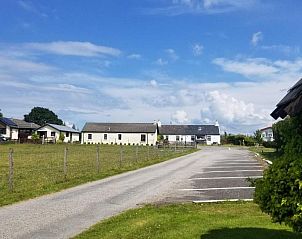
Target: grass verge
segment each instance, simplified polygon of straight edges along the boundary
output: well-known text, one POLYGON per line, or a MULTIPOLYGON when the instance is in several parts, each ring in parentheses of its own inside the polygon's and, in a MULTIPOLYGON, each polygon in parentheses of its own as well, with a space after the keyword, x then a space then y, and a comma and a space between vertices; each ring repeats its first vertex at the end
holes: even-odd
POLYGON ((286 226, 272 223, 267 215, 262 213, 256 204, 239 202, 239 203, 198 204, 183 204, 161 205, 148 205, 138 209, 133 209, 99 223, 81 234, 75 237, 75 239, 83 239, 87 238, 94 239, 98 238, 107 239, 144 239, 148 238, 157 239, 176 239, 180 238, 185 239, 190 239, 194 238, 199 239, 295 239, 302 238, 302 235, 294 233, 286 226))
POLYGON ((269 160, 273 162, 275 160, 280 156, 278 152, 276 152, 276 149, 272 148, 266 148, 262 146, 257 146, 259 147, 249 147, 250 151, 260 154, 261 156, 267 160, 269 160))
POLYGON ((5 205, 50 193, 55 192, 81 184, 110 176, 124 172, 137 169, 196 151, 195 149, 186 149, 180 148, 175 151, 175 148, 158 149, 150 146, 129 146, 109 145, 68 145, 64 144, 44 145, 14 144, 9 145, 0 145, 0 206, 5 205), (9 191, 9 185, 8 181, 9 175, 9 168, 8 153, 10 148, 14 150, 13 157, 14 161, 13 180, 13 191, 9 191), (64 149, 68 147, 66 164, 64 166, 64 149), (99 146, 99 158, 97 155, 98 148, 99 146))

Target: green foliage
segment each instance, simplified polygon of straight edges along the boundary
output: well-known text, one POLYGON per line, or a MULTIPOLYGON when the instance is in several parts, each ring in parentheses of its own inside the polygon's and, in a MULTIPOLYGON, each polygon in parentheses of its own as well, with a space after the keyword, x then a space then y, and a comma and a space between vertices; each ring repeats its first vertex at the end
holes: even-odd
POLYGON ((4 117, 3 116, 2 111, 1 113, 1 108, 0 111, 0 118, 4 117))
POLYGON ((39 136, 35 131, 33 134, 32 132, 31 139, 35 142, 39 140, 39 136))
POLYGON ((255 145, 255 141, 253 137, 249 136, 241 135, 230 135, 232 134, 227 135, 226 132, 222 137, 222 141, 221 139, 222 144, 227 144, 240 145, 249 146, 253 146, 255 145))
POLYGON ((65 137, 64 133, 60 133, 59 137, 59 141, 64 142, 65 137))
POLYGON ((32 122, 37 124, 41 126, 45 125, 46 123, 50 123, 54 124, 63 125, 63 121, 60 119, 58 117, 55 113, 50 110, 46 108, 38 107, 34 107, 29 114, 25 115, 24 116, 24 120, 27 122, 32 122))
POLYGON ((258 203, 261 209, 272 217, 273 221, 281 223, 283 222, 292 227, 295 231, 302 232, 302 153, 302 118, 301 115, 299 117, 291 118, 279 122, 273 126, 277 136, 277 144, 282 154, 280 158, 276 159, 273 164, 265 171, 263 179, 257 180, 256 185, 255 195, 254 195, 256 203, 258 203))
POLYGON ((255 131, 254 136, 255 141, 259 144, 259 145, 263 143, 261 131, 260 130, 256 130, 258 131, 255 131))

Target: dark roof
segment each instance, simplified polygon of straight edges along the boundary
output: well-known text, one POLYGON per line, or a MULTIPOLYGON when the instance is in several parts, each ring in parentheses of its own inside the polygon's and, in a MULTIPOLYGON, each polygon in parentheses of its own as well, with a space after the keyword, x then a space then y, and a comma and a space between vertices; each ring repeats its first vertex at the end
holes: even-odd
POLYGON ((79 131, 67 126, 62 125, 52 124, 49 123, 43 126, 36 130, 39 130, 44 127, 47 126, 49 126, 59 131, 64 132, 79 133, 80 133, 79 131))
POLYGON ((38 125, 38 124, 27 122, 23 120, 15 119, 12 118, 11 121, 12 121, 16 124, 18 128, 23 129, 35 129, 41 126, 38 125))
POLYGON ((39 127, 41 127, 40 126, 34 123, 30 123, 23 120, 11 118, 7 118, 3 117, 4 118, 0 118, 0 122, 11 127, 21 129, 35 129, 39 127))
POLYGON ((278 119, 280 117, 284 119, 287 115, 294 116, 295 116, 302 112, 302 79, 300 79, 288 92, 284 98, 277 104, 277 108, 271 113, 271 115, 274 119, 278 119))
POLYGON ((271 128, 273 127, 270 126, 260 129, 260 131, 268 130, 269 129, 273 129, 271 128))
POLYGON ((82 132, 99 132, 106 133, 104 132, 110 133, 108 132, 119 133, 155 133, 157 128, 157 125, 152 123, 93 123, 89 122, 84 125, 82 132))
POLYGON ((1 122, 6 125, 13 127, 17 127, 17 126, 12 120, 8 118, 2 117, 1 119, 0 117, 0 122, 1 122))
POLYGON ((219 127, 214 125, 161 125, 163 126, 159 127, 159 134, 164 135, 219 135, 219 127))

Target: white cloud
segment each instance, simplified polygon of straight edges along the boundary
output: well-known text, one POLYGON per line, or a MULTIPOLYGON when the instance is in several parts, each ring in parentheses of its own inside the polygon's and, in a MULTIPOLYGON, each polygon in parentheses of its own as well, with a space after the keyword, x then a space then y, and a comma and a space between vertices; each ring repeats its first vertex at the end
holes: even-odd
POLYGON ((259 31, 259 32, 254 33, 252 36, 251 43, 253 46, 257 46, 259 42, 263 40, 263 36, 262 32, 259 31))
POLYGON ((197 43, 193 45, 192 48, 193 54, 194 56, 198 56, 202 55, 204 47, 202 47, 204 46, 198 43, 197 43))
POLYGON ((155 64, 162 66, 163 66, 168 64, 168 61, 161 59, 163 58, 158 58, 155 62, 155 64))
POLYGON ((158 84, 156 80, 151 80, 150 83, 151 86, 156 87, 158 86, 158 84))
POLYGON ((18 3, 20 7, 29 12, 32 13, 36 14, 42 17, 47 17, 49 16, 45 13, 37 9, 35 5, 30 1, 19 0, 18 3))
POLYGON ((292 55, 292 54, 296 55, 300 54, 300 47, 298 46, 279 45, 262 45, 260 48, 264 50, 275 51, 281 52, 282 53, 286 55, 292 55))
POLYGON ((224 71, 226 71, 236 73, 243 75, 247 77, 254 76, 266 76, 275 74, 279 72, 279 70, 273 63, 266 59, 260 58, 250 58, 239 60, 241 59, 235 60, 231 60, 223 58, 217 58, 213 60, 213 63, 222 67, 224 71))
POLYGON ((174 49, 168 48, 170 49, 166 49, 165 51, 170 59, 173 61, 175 61, 179 59, 179 57, 176 53, 174 49))
POLYGON ((258 2, 258 0, 171 0, 170 3, 165 6, 160 8, 150 9, 146 12, 149 14, 159 14, 171 16, 175 16, 185 14, 219 14, 224 13, 241 10, 248 10, 254 7, 258 2))
POLYGON ((131 54, 127 56, 127 58, 132 59, 141 59, 142 56, 139 54, 131 54))
POLYGON ((39 73, 52 71, 56 68, 42 63, 38 63, 30 60, 17 58, 4 56, 0 56, 0 72, 9 72, 13 73, 20 72, 32 72, 39 73))
POLYGON ((189 122, 188 115, 185 111, 181 110, 177 110, 171 117, 171 119, 174 123, 181 124, 185 124, 189 122))
POLYGON ((27 49, 39 51, 53 54, 62 55, 78 56, 87 57, 111 56, 118 56, 122 53, 121 52, 120 50, 115 48, 98 45, 88 42, 66 41, 55 41, 57 42, 41 43, 36 42, 24 44, 24 47, 27 49))

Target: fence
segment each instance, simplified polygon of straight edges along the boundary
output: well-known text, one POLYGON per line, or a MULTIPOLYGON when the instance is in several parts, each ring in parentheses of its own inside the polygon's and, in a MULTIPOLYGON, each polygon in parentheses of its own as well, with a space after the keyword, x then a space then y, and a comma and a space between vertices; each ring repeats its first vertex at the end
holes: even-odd
POLYGON ((160 147, 156 146, 143 146, 105 145, 66 145, 62 144, 58 145, 19 145, 6 145, 0 146, 0 202, 2 197, 10 197, 9 194, 14 194, 25 195, 29 193, 36 194, 41 194, 46 191, 53 191, 70 186, 94 180, 125 171, 138 168, 147 165, 161 161, 165 159, 179 156, 189 149, 182 145, 164 146, 160 147))

